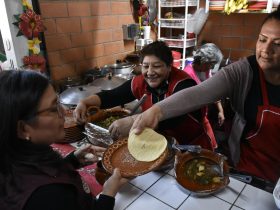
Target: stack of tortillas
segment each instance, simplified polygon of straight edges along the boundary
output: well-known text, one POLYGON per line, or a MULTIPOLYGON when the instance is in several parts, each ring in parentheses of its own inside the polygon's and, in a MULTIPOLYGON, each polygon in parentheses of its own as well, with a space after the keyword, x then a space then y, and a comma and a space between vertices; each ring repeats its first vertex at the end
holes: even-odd
POLYGON ((141 134, 137 135, 133 132, 135 131, 130 132, 130 134, 128 140, 128 149, 130 153, 136 160, 140 161, 144 161, 148 162, 153 161, 160 157, 162 153, 166 150, 167 145, 167 141, 165 137, 164 136, 159 134, 153 130, 149 128, 145 128, 141 134))

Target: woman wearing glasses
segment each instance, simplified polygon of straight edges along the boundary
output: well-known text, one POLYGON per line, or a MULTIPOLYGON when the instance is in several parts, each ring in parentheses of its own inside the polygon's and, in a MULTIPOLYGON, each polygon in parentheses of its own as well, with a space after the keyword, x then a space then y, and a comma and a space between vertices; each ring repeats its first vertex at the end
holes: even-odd
MULTIPOLYGON (((173 59, 171 51, 167 45, 161 41, 156 41, 143 48, 140 54, 140 61, 142 65, 142 74, 134 77, 133 79, 126 82, 122 85, 112 90, 98 93, 80 101, 74 112, 74 116, 79 123, 84 123, 86 118, 86 109, 90 106, 97 106, 103 108, 109 108, 134 101, 136 99, 140 99, 144 94, 148 95, 145 101, 141 106, 143 112, 154 104, 168 97, 174 93, 186 88, 196 85, 196 82, 188 76, 185 72, 172 67, 173 59)), ((213 150, 216 146, 216 141, 214 137, 212 129, 203 110, 198 110, 194 112, 160 123, 158 130, 160 133, 170 136, 175 137, 178 142, 182 144, 198 144, 205 148, 213 150)), ((129 131, 134 121, 135 116, 131 116, 115 121, 109 128, 110 133, 117 138, 128 136, 129 131)), ((178 102, 178 107, 181 105, 178 102)))
POLYGON ((88 145, 70 154, 64 159, 49 146, 56 141, 64 139, 64 122, 63 111, 57 103, 57 96, 53 88, 45 77, 40 74, 33 71, 23 71, 11 70, 0 73, 0 165, 0 202, 1 210, 33 210, 37 209, 44 210, 70 210, 113 209, 114 205, 114 197, 121 185, 128 181, 121 177, 119 169, 115 169, 113 174, 104 185, 103 192, 98 199, 93 199, 88 186, 81 179, 78 173, 75 169, 86 161, 97 162, 97 156, 104 152, 103 148, 88 145))

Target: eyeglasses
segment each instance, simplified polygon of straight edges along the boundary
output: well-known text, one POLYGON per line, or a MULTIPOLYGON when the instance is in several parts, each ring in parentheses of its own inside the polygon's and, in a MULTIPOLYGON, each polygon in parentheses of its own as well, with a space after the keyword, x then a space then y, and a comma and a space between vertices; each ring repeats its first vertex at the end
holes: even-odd
POLYGON ((45 112, 49 112, 50 113, 58 115, 56 116, 60 118, 64 117, 64 110, 61 104, 57 101, 56 105, 45 109, 39 111, 35 113, 35 115, 39 115, 45 112))

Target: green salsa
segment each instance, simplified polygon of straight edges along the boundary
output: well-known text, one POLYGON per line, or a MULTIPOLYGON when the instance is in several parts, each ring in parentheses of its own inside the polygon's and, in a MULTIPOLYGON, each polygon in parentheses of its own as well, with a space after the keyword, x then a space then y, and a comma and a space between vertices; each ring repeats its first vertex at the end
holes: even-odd
POLYGON ((220 177, 219 173, 211 169, 211 166, 216 165, 218 164, 209 159, 205 158, 197 158, 186 162, 184 168, 184 174, 186 177, 194 182, 202 185, 217 184, 221 182, 222 177, 220 177))
POLYGON ((116 120, 117 120, 121 118, 121 116, 111 116, 109 117, 104 120, 97 122, 95 122, 95 124, 106 129, 108 129, 111 124, 116 120))

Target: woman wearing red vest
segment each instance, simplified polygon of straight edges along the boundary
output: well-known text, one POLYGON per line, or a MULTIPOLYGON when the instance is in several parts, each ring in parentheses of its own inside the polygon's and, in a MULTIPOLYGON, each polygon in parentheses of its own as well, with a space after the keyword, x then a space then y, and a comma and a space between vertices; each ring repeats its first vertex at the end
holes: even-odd
MULTIPOLYGON (((109 108, 128 103, 141 98, 145 93, 148 97, 142 105, 142 112, 149 108, 154 104, 168 97, 174 93, 186 88, 196 85, 196 82, 188 76, 185 72, 172 67, 173 59, 171 51, 165 43, 160 41, 156 41, 144 47, 141 52, 140 61, 142 65, 142 74, 134 77, 133 79, 126 82, 122 85, 112 90, 98 93, 80 101, 74 112, 74 115, 79 123, 85 123, 85 116, 87 107, 92 106, 97 106, 101 108, 109 108)), ((216 146, 216 141, 213 135, 212 129, 206 118, 205 111, 202 109, 186 115, 170 119, 159 124, 158 129, 159 132, 166 135, 175 137, 180 144, 198 144, 205 148, 213 150, 216 146)), ((128 136, 129 131, 134 121, 134 117, 129 117, 115 121, 110 127, 109 130, 116 138, 128 136)), ((179 102, 177 106, 181 106, 179 102)))
POLYGON ((280 176, 280 89, 280 4, 277 10, 268 15, 263 21, 257 42, 255 55, 244 58, 225 67, 213 76, 197 86, 182 91, 153 106, 136 119, 132 129, 139 133, 146 127, 150 127, 154 128, 160 121, 164 120, 185 114, 200 107, 226 97, 230 98, 232 107, 235 113, 229 138, 228 144, 232 161, 237 170, 268 180, 275 183, 280 176), (179 102, 181 106, 177 107, 179 102))

